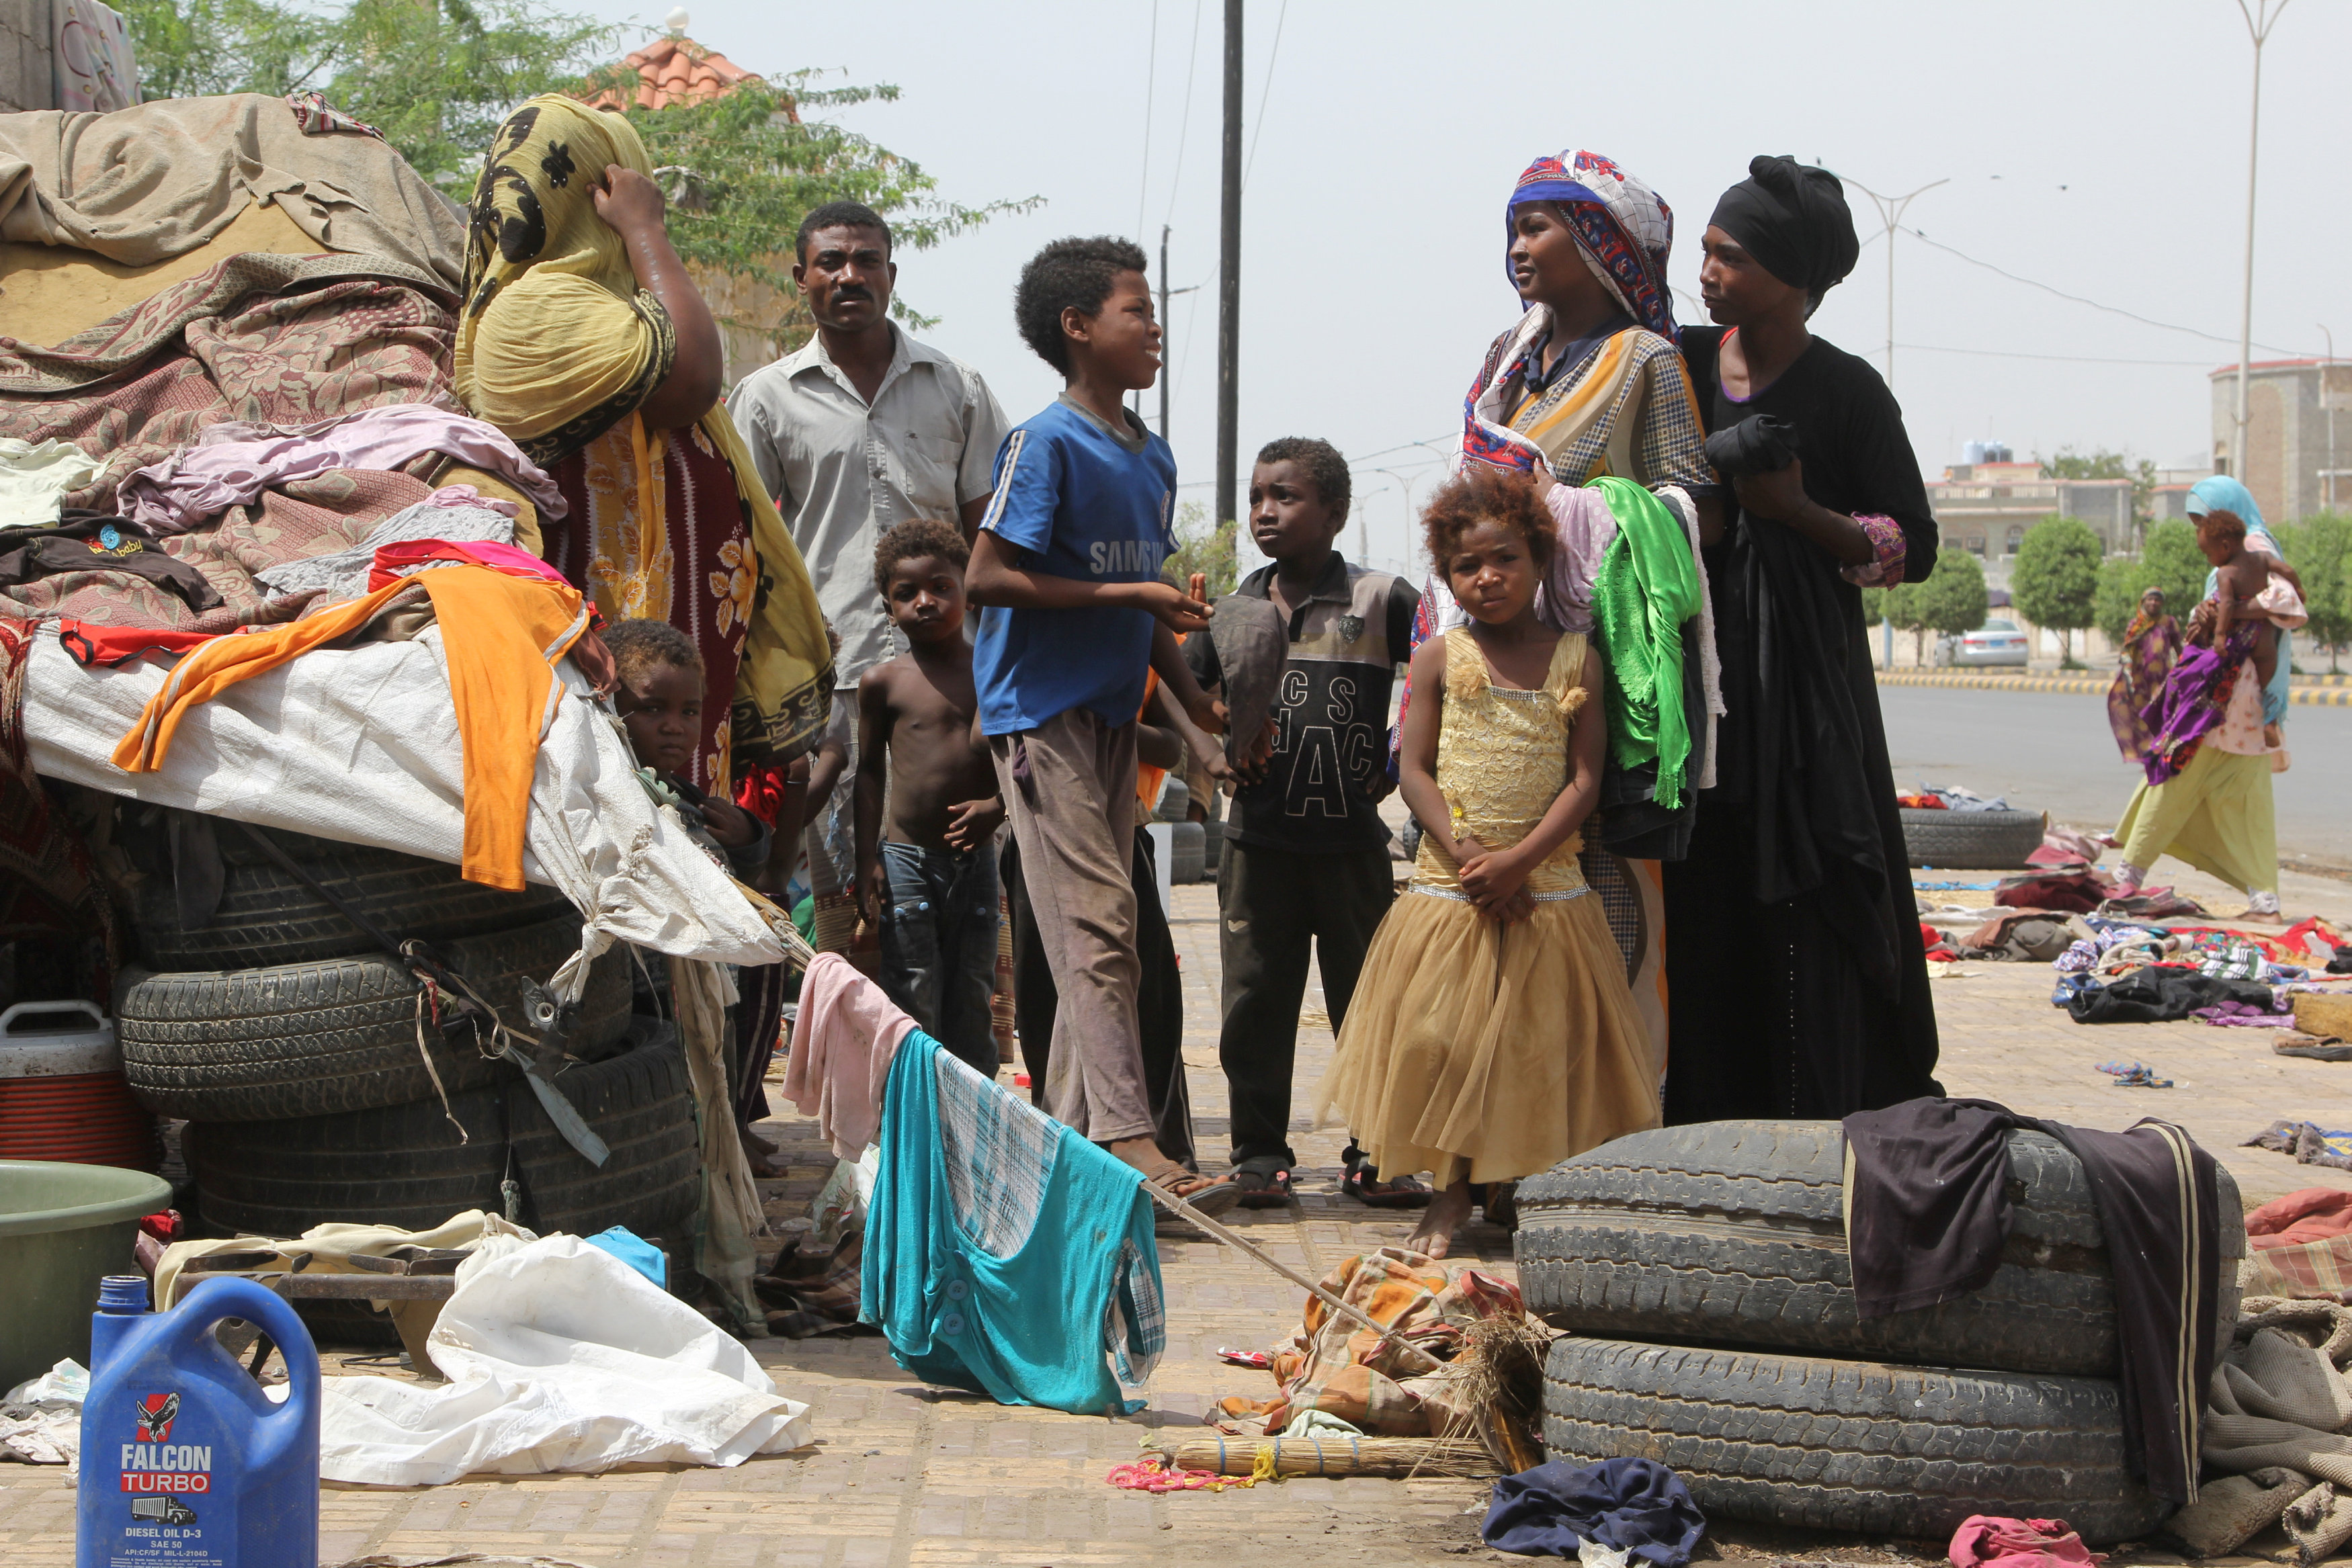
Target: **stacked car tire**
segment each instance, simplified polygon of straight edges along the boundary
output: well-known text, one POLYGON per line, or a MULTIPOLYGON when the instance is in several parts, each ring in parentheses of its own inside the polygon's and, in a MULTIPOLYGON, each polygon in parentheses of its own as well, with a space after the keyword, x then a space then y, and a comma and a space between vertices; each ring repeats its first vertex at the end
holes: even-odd
MULTIPOLYGON (((510 1212, 533 1228, 590 1234, 618 1223, 646 1236, 677 1237, 690 1222, 698 1193, 698 1143, 686 1065, 672 1025, 633 1016, 628 950, 615 946, 597 959, 570 1023, 565 1047, 576 1058, 554 1081, 610 1155, 600 1167, 570 1147, 519 1067, 484 1055, 463 1030, 447 1038, 421 1009, 418 983, 376 940, 240 834, 221 832, 220 897, 207 919, 184 919, 176 878, 168 870, 143 881, 133 898, 132 925, 143 967, 127 970, 118 1000, 118 1031, 131 1087, 149 1110, 190 1123, 184 1144, 205 1229, 288 1238, 330 1220, 430 1228, 469 1208, 510 1212)), ((301 872, 397 940, 422 938, 502 1016, 519 1027, 524 980, 544 983, 580 946, 581 920, 560 894, 540 885, 511 893, 463 881, 456 867, 394 852, 279 833, 274 837, 301 872)))
MULTIPOLYGON (((1584 1464, 1618 1456, 1649 1457, 1679 1472, 1705 1512, 1787 1525, 1945 1537, 1970 1514, 2063 1518, 2094 1544, 2144 1534, 2168 1509, 2125 1470, 2114 1292, 2100 1226, 2083 1167, 2051 1137, 2028 1131, 2011 1134, 2012 1232, 2000 1269, 1983 1290, 1936 1308, 1860 1320, 1844 1244, 1841 1128, 1833 1122, 1727 1122, 1652 1131, 1618 1139, 1520 1185, 1517 1253, 1528 1308, 1570 1335, 1555 1343, 1547 1368, 1546 1440, 1550 1456, 1584 1464)), ((2242 1228, 2224 1222, 2222 1326, 2234 1320, 2242 1228)), ((2237 1191, 2221 1171, 2221 1212, 2237 1215, 2237 1191)))

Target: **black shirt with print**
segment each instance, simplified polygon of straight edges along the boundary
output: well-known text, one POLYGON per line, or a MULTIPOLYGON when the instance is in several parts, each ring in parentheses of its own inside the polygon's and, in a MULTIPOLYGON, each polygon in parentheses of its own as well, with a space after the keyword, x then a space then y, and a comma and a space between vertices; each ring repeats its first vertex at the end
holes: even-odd
MULTIPOLYGON (((1223 829, 1225 835, 1244 844, 1305 852, 1337 852, 1384 846, 1391 836, 1376 804, 1390 786, 1386 771, 1390 702, 1399 663, 1408 658, 1419 592, 1402 578, 1350 565, 1335 551, 1318 577, 1309 598, 1288 617, 1289 651, 1275 701, 1276 748, 1264 779, 1235 793, 1223 829)), ((1212 637, 1201 632, 1185 640, 1187 664, 1205 687, 1223 681, 1212 637)), ((1269 564, 1242 580, 1235 594, 1268 600, 1276 567, 1269 564)))

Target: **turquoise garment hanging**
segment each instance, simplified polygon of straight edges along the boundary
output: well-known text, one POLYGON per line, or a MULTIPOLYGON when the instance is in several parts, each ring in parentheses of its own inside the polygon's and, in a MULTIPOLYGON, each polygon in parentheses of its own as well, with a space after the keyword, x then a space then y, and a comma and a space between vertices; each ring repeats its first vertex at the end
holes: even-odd
POLYGON ((1030 1404, 1083 1415, 1129 1413, 1143 1406, 1127 1391, 1143 1382, 1164 1346, 1164 1301, 1150 1201, 1139 1173, 973 1071, 919 1029, 900 1045, 887 1082, 880 1139, 880 1172, 867 1211, 861 1276, 861 1320, 882 1327, 898 1364, 927 1382, 973 1390, 1004 1404, 1030 1404))

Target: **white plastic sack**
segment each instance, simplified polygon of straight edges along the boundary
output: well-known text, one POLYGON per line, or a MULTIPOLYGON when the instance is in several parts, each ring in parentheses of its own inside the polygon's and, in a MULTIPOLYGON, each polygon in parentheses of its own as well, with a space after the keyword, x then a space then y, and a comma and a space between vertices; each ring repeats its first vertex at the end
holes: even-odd
POLYGON ((343 1483, 437 1486, 477 1473, 596 1472, 634 1461, 733 1467, 753 1453, 786 1452, 812 1440, 806 1404, 784 1397, 740 1344, 618 1260, 576 1237, 555 1234, 510 1250, 492 1249, 461 1264, 456 1288, 429 1339, 433 1360, 452 1377, 446 1386, 421 1385, 377 1376, 326 1379, 321 1415, 321 1476, 343 1483))
MULTIPOLYGON (((411 641, 307 653, 188 710, 159 772, 128 775, 109 759, 168 673, 143 660, 115 670, 79 665, 45 628, 29 654, 23 715, 37 772, 136 799, 459 864, 463 840, 462 751, 437 626, 411 641)), ((556 886, 584 915, 591 958, 617 938, 678 956, 749 965, 781 962, 785 949, 723 872, 689 839, 674 808, 655 806, 635 779, 627 747, 568 659, 560 663, 535 766, 523 871, 527 880, 556 886)), ((558 973, 558 988, 571 1000, 585 983, 584 961, 558 973)))
POLYGON ((0 1461, 74 1465, 78 1458, 81 1409, 88 1390, 89 1374, 69 1357, 56 1364, 48 1374, 20 1384, 0 1397, 0 1461))

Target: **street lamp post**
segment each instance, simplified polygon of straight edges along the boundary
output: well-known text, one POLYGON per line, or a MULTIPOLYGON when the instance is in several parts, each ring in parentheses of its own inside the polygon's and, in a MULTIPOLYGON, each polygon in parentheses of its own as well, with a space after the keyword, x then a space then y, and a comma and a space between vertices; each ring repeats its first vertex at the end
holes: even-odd
POLYGON ((2249 384, 2255 226, 2262 49, 2289 0, 2257 0, 2251 9, 2246 0, 2237 0, 2254 47, 2250 121, 2245 255, 2242 298, 2241 350, 2236 388, 2233 447, 2231 455, 2231 475, 2243 483, 2248 470, 2246 453, 2249 415, 2249 384))
POLYGON ((1890 392, 1895 386, 1895 234, 1905 210, 1916 196, 1949 182, 1948 178, 1938 180, 1898 196, 1882 195, 1849 176, 1840 174, 1839 178, 1868 196, 1881 212, 1887 250, 1885 378, 1890 392))

